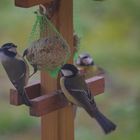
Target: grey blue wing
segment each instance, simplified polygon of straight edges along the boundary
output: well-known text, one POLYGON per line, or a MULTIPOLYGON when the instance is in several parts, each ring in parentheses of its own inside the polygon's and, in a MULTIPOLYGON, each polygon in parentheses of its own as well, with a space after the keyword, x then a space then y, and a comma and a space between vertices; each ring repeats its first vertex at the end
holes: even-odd
MULTIPOLYGON (((88 89, 84 82, 82 84, 82 80, 80 83, 79 85, 77 82, 74 81, 78 81, 76 79, 74 80, 73 78, 72 82, 70 78, 70 80, 68 79, 66 79, 64 85, 65 83, 65 86, 71 96, 78 102, 79 106, 81 106, 88 112, 90 116, 92 116, 93 110, 93 105, 92 106, 91 102, 93 103, 93 100, 91 98, 91 94, 88 89)), ((79 79, 81 80, 83 79, 79 79)))
MULTIPOLYGON (((66 81, 65 84, 66 87, 71 96, 75 98, 79 104, 81 106, 86 110, 91 117, 96 119, 96 120, 99 124, 105 133, 106 134, 107 134, 115 130, 116 129, 116 125, 101 113, 98 109, 95 102, 94 101, 91 97, 91 95, 90 91, 86 88, 87 89, 80 87, 82 88, 76 88, 76 87, 76 83, 74 87, 73 83, 70 83, 70 81, 66 81)), ((78 85, 78 82, 77 84, 78 85)), ((78 87, 80 86, 77 86, 78 87)))
POLYGON ((29 102, 29 100, 25 92, 24 88, 26 84, 26 81, 28 78, 26 74, 27 70, 26 64, 23 60, 19 59, 20 60, 15 59, 11 60, 12 61, 5 63, 7 64, 3 63, 3 66, 10 80, 17 90, 19 94, 22 98, 25 104, 27 103, 25 102, 29 102))

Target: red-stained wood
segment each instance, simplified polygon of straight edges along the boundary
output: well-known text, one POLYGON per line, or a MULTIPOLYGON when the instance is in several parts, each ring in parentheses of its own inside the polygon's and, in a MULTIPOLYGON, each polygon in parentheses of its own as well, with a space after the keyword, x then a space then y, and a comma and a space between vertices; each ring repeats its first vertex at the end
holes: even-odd
MULTIPOLYGON (((50 113, 41 117, 41 140, 57 140, 58 134, 58 128, 59 130, 58 123, 58 110, 54 112, 52 112, 50 113)), ((43 72, 41 72, 41 91, 43 94, 44 95, 49 95, 50 93, 50 96, 52 92, 53 94, 53 91, 57 90, 57 83, 56 79, 51 78, 47 73, 43 72)), ((47 108, 46 109, 47 111, 47 108)))
POLYGON ((15 89, 10 89, 10 104, 13 105, 18 106, 23 104, 21 99, 19 95, 15 89))
MULTIPOLYGON (((66 105, 65 103, 65 99, 63 103, 63 99, 65 98, 60 98, 60 96, 59 96, 61 92, 45 93, 42 96, 41 93, 41 87, 40 83, 35 83, 37 84, 33 84, 25 88, 27 95, 29 98, 32 104, 34 109, 31 108, 31 110, 35 110, 34 112, 36 111, 35 115, 36 114, 44 115, 48 113, 47 109, 50 110, 52 109, 47 108, 48 106, 47 102, 53 106, 54 104, 53 100, 55 100, 59 102, 62 102, 62 104, 60 104, 60 108, 64 107, 66 105), (43 113, 39 113, 39 112, 38 105, 40 109, 40 112, 44 112, 43 113), (46 111, 42 111, 43 109, 44 108, 46 109, 46 111), (50 102, 49 102, 49 98, 51 98, 50 102), (40 107, 40 106, 44 106, 44 107, 40 107), (45 101, 45 105, 44 103, 45 101)), ((91 91, 92 95, 95 96, 100 94, 104 92, 105 86, 105 80, 103 76, 96 76, 86 80, 86 82, 91 91)), ((22 101, 21 98, 15 89, 11 89, 10 92, 10 104, 18 106, 18 105, 22 105, 22 101)), ((56 108, 59 109, 59 106, 56 108)), ((33 113, 31 114, 32 115, 34 114, 33 113)), ((53 108, 55 108, 54 106, 53 108)), ((54 111, 53 109, 52 111, 54 111)), ((40 115, 36 115, 38 116, 40 115)))
POLYGON ((41 86, 39 82, 34 84, 33 84, 26 87, 25 89, 29 98, 29 99, 33 99, 37 97, 41 96, 41 91, 40 93, 41 90, 41 86))
MULTIPOLYGON (((30 85, 25 88, 27 95, 29 98, 30 99, 32 99, 40 96, 41 87, 40 83, 38 83, 30 85)), ((10 89, 10 104, 12 105, 19 106, 17 105, 22 105, 22 103, 23 105, 22 100, 20 96, 16 90, 14 89, 10 89)))
MULTIPOLYGON (((73 63, 74 46, 73 45, 73 30, 74 32, 73 25, 73 0, 60 0, 60 4, 59 11, 57 14, 58 18, 56 16, 56 18, 58 21, 57 26, 59 30, 62 34, 63 36, 67 41, 70 46, 71 53, 71 57, 69 61, 69 63, 73 63)), ((58 135, 58 140, 74 140, 74 120, 75 116, 74 112, 73 108, 74 109, 72 105, 70 105, 58 111, 58 128, 59 126, 58 135)), ((58 82, 60 81, 58 78, 58 82)))
MULTIPOLYGON (((50 113, 47 115, 43 116, 41 120, 42 122, 41 132, 42 136, 42 140, 74 140, 74 122, 73 107, 71 106, 66 106, 65 108, 57 110, 57 111, 50 113), (51 125, 51 129, 50 127, 51 125)), ((60 0, 59 7, 57 11, 58 12, 55 12, 53 17, 52 20, 56 27, 63 36, 67 41, 70 46, 71 50, 71 54, 73 54, 73 0, 60 0)), ((55 79, 51 78, 48 74, 42 72, 41 75, 41 80, 42 90, 46 92, 47 91, 51 91, 59 88, 59 78, 55 79)), ((72 56, 71 58, 71 64, 72 62, 72 56)))
POLYGON ((68 101, 67 100, 61 92, 56 92, 48 95, 44 95, 37 98, 31 100, 32 107, 30 109, 30 115, 40 117, 38 116, 42 116, 45 115, 49 113, 57 110, 63 108, 68 105, 68 101))
POLYGON ((53 0, 15 0, 15 5, 19 7, 26 8, 27 8, 41 4, 45 4, 50 2, 53 0))
POLYGON ((85 80, 90 90, 92 95, 94 96, 104 93, 105 87, 105 78, 102 76, 94 76, 96 77, 92 77, 90 78, 85 80))

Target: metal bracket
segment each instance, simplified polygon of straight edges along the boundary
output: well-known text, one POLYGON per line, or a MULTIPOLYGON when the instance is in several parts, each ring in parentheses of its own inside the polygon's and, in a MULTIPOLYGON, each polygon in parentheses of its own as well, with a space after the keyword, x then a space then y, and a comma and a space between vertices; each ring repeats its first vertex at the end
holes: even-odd
POLYGON ((60 0, 54 0, 52 1, 48 4, 45 6, 41 4, 40 7, 40 13, 47 16, 49 20, 50 19, 51 19, 56 11, 58 11, 60 0))

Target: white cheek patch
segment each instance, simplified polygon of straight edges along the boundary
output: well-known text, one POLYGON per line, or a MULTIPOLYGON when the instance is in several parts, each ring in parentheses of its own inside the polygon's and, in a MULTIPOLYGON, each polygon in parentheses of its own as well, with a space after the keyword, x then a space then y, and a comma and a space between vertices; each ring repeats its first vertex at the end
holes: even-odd
POLYGON ((8 49, 8 51, 16 53, 16 51, 17 53, 16 48, 12 47, 13 48, 8 49))
POLYGON ((62 74, 65 76, 70 76, 74 74, 69 70, 61 70, 62 74))
POLYGON ((92 58, 85 58, 87 59, 83 59, 83 63, 89 65, 87 64, 91 64, 93 62, 92 58))

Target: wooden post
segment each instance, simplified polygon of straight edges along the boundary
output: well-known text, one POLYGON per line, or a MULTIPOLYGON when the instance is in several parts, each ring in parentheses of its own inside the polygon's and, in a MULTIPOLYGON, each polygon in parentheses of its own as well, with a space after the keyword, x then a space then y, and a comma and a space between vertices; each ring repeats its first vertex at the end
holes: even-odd
MULTIPOLYGON (((41 125, 42 123, 41 130, 42 140, 74 140, 74 118, 73 109, 71 105, 69 105, 64 108, 46 115, 41 118, 41 125)), ((59 7, 57 13, 54 14, 53 19, 52 19, 57 28, 61 33, 63 36, 67 41, 71 48, 71 53, 73 53, 73 0, 60 0, 59 7)), ((58 79, 52 79, 47 73, 43 72, 41 72, 41 85, 43 93, 50 93, 59 88, 58 86, 59 78, 58 79)), ((72 63, 72 57, 70 62, 72 63)))

